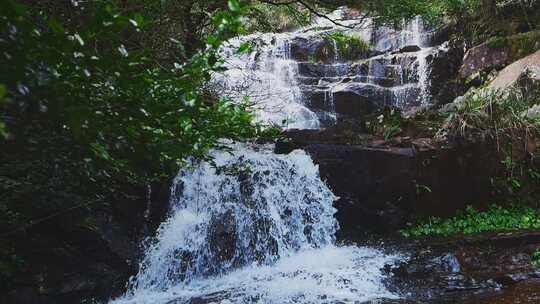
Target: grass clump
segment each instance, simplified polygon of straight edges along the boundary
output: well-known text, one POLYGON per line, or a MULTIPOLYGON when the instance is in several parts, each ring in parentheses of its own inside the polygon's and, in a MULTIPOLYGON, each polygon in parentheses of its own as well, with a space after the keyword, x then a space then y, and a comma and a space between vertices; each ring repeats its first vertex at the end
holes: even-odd
POLYGON ((540 211, 529 207, 521 206, 514 206, 506 208, 492 204, 488 210, 481 212, 469 206, 463 211, 458 212, 457 215, 449 219, 444 219, 436 217, 431 217, 426 220, 406 229, 399 231, 403 236, 408 237, 432 236, 434 235, 445 236, 457 234, 471 234, 492 231, 509 231, 523 229, 536 229, 540 228, 540 211))
POLYGON ((540 39, 540 31, 531 31, 529 32, 522 33, 507 37, 502 36, 498 36, 490 38, 487 42, 487 46, 492 49, 499 49, 508 48, 510 53, 510 57, 511 61, 516 60, 532 53, 538 49, 540 45, 537 43, 540 39))
POLYGON ((535 96, 529 96, 520 92, 519 90, 509 90, 511 91, 499 92, 492 91, 481 93, 468 95, 459 104, 454 112, 450 117, 445 126, 446 130, 455 135, 459 135, 468 137, 478 135, 489 136, 493 138, 522 139, 524 134, 536 135, 540 135, 540 120, 536 117, 527 117, 527 110, 533 106, 537 101, 535 96))
POLYGON ((366 122, 366 126, 370 134, 384 138, 385 141, 402 133, 403 129, 402 128, 403 119, 400 110, 395 108, 385 108, 381 114, 370 121, 366 122))
POLYGON ((508 46, 508 39, 507 41, 506 37, 491 37, 487 42, 487 46, 492 49, 500 49, 505 47, 508 46))

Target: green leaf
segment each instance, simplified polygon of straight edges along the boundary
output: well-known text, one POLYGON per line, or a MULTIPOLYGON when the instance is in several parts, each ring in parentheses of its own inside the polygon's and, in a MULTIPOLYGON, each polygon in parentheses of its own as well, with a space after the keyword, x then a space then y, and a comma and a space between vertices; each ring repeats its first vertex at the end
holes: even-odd
POLYGON ((65 33, 65 30, 61 23, 57 20, 53 18, 49 18, 47 21, 47 25, 51 28, 52 31, 58 34, 65 33))
POLYGON ((241 10, 241 6, 238 0, 229 0, 228 3, 229 9, 233 12, 239 12, 241 10))
POLYGON ((6 86, 2 84, 0 84, 0 104, 2 103, 5 96, 7 92, 6 86))
POLYGON ((241 44, 236 51, 237 54, 243 54, 250 53, 253 49, 253 45, 249 42, 245 42, 241 44))
POLYGON ((7 138, 8 135, 5 124, 2 122, 0 122, 0 137, 7 138))

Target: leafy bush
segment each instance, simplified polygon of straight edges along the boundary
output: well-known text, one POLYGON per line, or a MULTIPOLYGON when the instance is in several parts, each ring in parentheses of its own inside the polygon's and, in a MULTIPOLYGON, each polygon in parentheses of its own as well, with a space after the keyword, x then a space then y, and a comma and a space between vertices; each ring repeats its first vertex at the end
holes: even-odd
POLYGON ((379 116, 366 122, 366 126, 369 132, 374 135, 383 137, 386 140, 390 140, 389 139, 398 135, 403 132, 402 126, 404 118, 403 118, 399 109, 387 107, 382 112, 379 116))
POLYGON ((73 141, 87 149, 84 158, 103 167, 111 174, 121 174, 133 179, 151 180, 171 174, 187 156, 203 157, 209 149, 219 146, 219 138, 239 139, 260 136, 263 132, 263 127, 254 123, 247 104, 235 104, 223 99, 213 102, 206 100, 203 88, 213 72, 221 70, 217 52, 222 43, 236 33, 241 27, 240 17, 246 9, 237 1, 230 0, 230 11, 218 11, 211 19, 217 32, 207 35, 205 49, 198 52, 185 62, 175 62, 170 69, 157 64, 148 49, 136 43, 145 30, 145 24, 154 23, 140 12, 136 14, 124 14, 106 2, 97 2, 85 12, 84 24, 66 27, 57 20, 40 11, 13 1, 2 1, 1 34, 0 47, 5 51, 0 60, 0 83, 6 84, 7 92, 3 108, 10 122, 11 145, 32 138, 30 130, 37 128, 72 137, 73 141))
POLYGON ((538 249, 536 249, 531 255, 531 261, 534 266, 539 267, 540 267, 540 248, 538 249))
POLYGON ((409 228, 402 230, 401 234, 406 237, 416 237, 432 235, 441 235, 446 236, 454 234, 471 234, 490 231, 508 231, 522 229, 536 229, 540 228, 540 210, 535 209, 523 206, 515 206, 508 208, 492 205, 487 211, 481 212, 469 207, 464 211, 459 212, 455 217, 448 219, 444 219, 432 217, 409 228))

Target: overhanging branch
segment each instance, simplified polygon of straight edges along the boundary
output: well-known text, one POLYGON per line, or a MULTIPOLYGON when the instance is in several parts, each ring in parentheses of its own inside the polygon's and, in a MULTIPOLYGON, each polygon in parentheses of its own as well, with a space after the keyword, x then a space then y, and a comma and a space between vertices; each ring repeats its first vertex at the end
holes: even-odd
POLYGON ((313 7, 304 1, 302 0, 295 0, 282 2, 278 2, 270 0, 259 0, 260 2, 272 5, 284 5, 299 4, 306 8, 308 10, 313 14, 317 16, 327 20, 336 25, 339 26, 351 29, 354 29, 355 27, 341 23, 319 12, 313 7))

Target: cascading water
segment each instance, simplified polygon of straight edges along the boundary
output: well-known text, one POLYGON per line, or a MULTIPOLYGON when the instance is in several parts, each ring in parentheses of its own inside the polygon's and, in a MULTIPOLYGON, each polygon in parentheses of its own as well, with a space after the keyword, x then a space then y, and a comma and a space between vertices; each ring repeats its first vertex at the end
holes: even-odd
POLYGON ((332 126, 341 118, 349 114, 336 109, 334 96, 353 91, 360 105, 365 99, 379 108, 390 105, 406 110, 418 106, 431 104, 430 64, 427 59, 438 50, 438 46, 432 46, 430 33, 420 18, 416 18, 402 26, 401 30, 375 25, 372 19, 365 18, 360 14, 349 14, 346 8, 333 12, 332 17, 343 24, 357 27, 353 29, 340 27, 323 18, 316 19, 312 25, 294 32, 274 34, 257 34, 236 38, 223 50, 227 71, 214 76, 213 87, 220 93, 238 100, 249 97, 261 121, 281 126, 286 129, 317 129, 332 126), (341 32, 361 38, 370 45, 370 50, 353 58, 343 57, 337 41, 330 34, 341 32), (235 51, 244 43, 250 43, 254 47, 250 52, 241 54, 235 51))
POLYGON ((242 145, 235 145, 232 152, 214 152, 214 163, 202 162, 180 172, 173 185, 170 216, 159 228, 156 240, 148 246, 138 274, 131 280, 128 292, 113 304, 134 303, 191 303, 195 298, 207 303, 355 303, 380 298, 396 298, 384 287, 381 269, 387 264, 393 263, 396 257, 386 255, 375 249, 356 247, 337 247, 334 236, 338 225, 334 217, 335 210, 332 205, 336 198, 319 177, 318 169, 306 153, 299 150, 287 155, 276 155, 267 147, 249 148, 242 145))
POLYGON ((213 88, 223 94, 235 100, 241 100, 247 97, 253 105, 259 120, 285 128, 315 129, 320 127, 318 117, 303 102, 299 85, 297 81, 298 63, 290 58, 290 47, 288 42, 290 38, 288 34, 256 34, 234 39, 223 49, 223 55, 226 59, 225 64, 226 71, 221 74, 214 74, 213 88), (252 44, 256 51, 246 54, 238 54, 236 50, 245 42, 252 44))

